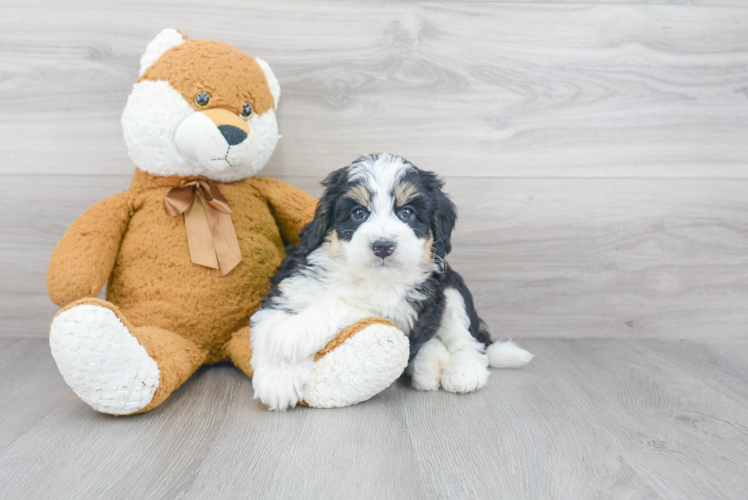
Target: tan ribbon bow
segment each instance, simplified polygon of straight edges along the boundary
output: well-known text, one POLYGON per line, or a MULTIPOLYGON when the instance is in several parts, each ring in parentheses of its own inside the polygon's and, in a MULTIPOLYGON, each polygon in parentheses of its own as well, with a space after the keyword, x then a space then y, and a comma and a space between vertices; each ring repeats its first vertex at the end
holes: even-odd
POLYGON ((184 213, 185 223, 191 260, 194 263, 215 269, 220 269, 223 276, 229 273, 242 259, 241 252, 235 230, 230 215, 232 211, 227 201, 213 182, 209 180, 195 180, 173 188, 164 198, 164 207, 168 215, 175 217, 184 213))

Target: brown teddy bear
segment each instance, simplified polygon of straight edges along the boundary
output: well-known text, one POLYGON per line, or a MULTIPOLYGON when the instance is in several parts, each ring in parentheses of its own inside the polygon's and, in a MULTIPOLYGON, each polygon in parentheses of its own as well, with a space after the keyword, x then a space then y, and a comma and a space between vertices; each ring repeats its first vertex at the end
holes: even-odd
MULTIPOLYGON (((278 180, 254 177, 270 158, 279 137, 275 112, 281 89, 268 64, 225 43, 187 38, 179 30, 164 30, 149 44, 140 62, 140 72, 123 113, 122 124, 129 155, 137 166, 130 189, 94 204, 70 226, 53 252, 48 273, 47 290, 53 302, 62 307, 50 326, 50 348, 60 371, 77 396, 99 412, 121 415, 148 411, 158 406, 202 365, 229 360, 252 377, 249 317, 258 309, 270 286, 269 280, 284 257, 284 245, 297 243, 297 234, 313 217, 316 199, 278 180), (107 282, 106 301, 95 298, 107 282)), ((408 341, 404 334, 386 319, 370 318, 345 329, 314 357, 314 376, 299 395, 299 402, 318 407, 343 407, 372 397, 397 378, 408 363, 408 341)))

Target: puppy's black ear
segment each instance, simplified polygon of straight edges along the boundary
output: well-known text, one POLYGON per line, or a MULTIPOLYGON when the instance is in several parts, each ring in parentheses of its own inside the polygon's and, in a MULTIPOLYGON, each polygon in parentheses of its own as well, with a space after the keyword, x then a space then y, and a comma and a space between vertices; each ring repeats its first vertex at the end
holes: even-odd
POLYGON ((334 221, 334 211, 336 202, 340 195, 343 187, 347 180, 347 174, 349 167, 345 167, 329 174, 321 183, 326 188, 317 205, 313 221, 307 224, 299 234, 300 244, 309 252, 319 247, 323 242, 325 237, 332 228, 334 221))
POLYGON ((434 172, 421 172, 421 178, 428 193, 429 193, 433 209, 432 228, 434 239, 434 250, 436 255, 443 259, 451 250, 451 237, 457 218, 457 213, 456 208, 452 201, 442 192, 443 183, 434 172))

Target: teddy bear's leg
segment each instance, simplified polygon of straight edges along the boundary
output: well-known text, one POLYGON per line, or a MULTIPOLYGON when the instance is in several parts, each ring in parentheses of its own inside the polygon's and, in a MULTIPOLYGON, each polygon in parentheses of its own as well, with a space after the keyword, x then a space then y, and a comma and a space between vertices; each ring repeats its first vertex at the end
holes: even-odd
POLYGON ((125 415, 145 412, 155 408, 194 373, 205 361, 208 353, 192 342, 174 333, 154 327, 133 327, 115 305, 101 299, 81 299, 62 309, 54 318, 50 328, 50 344, 53 356, 64 379, 78 397, 99 412, 117 415, 125 415))
MULTIPOLYGON (((344 407, 368 400, 386 388, 400 376, 407 365, 409 354, 409 344, 407 336, 392 323, 382 318, 367 318, 350 326, 341 332, 311 359, 295 363, 266 363, 256 375, 251 364, 252 354, 249 326, 237 331, 224 348, 226 355, 249 376, 254 377, 253 384, 257 385, 259 377, 273 382, 270 390, 292 394, 291 398, 300 404, 320 408, 344 407), (302 372, 305 380, 300 395, 292 382, 302 372)), ((280 393, 280 400, 285 397, 280 393)))
POLYGON ((253 376, 253 372, 251 364, 252 348, 250 344, 250 340, 249 325, 233 333, 231 339, 223 347, 223 354, 230 359, 235 366, 242 370, 245 374, 251 378, 253 376))

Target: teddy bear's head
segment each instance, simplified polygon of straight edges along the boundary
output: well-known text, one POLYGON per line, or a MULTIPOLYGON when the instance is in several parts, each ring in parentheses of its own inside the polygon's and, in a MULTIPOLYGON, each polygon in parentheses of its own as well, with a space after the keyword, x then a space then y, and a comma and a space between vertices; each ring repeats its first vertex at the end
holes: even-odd
POLYGON ((278 81, 267 63, 225 43, 205 40, 189 39, 176 29, 166 29, 150 42, 140 61, 140 77, 135 83, 122 116, 123 132, 129 155, 140 169, 155 175, 203 176, 222 182, 231 182, 253 175, 263 168, 273 152, 279 137, 275 111, 280 95, 278 81))

